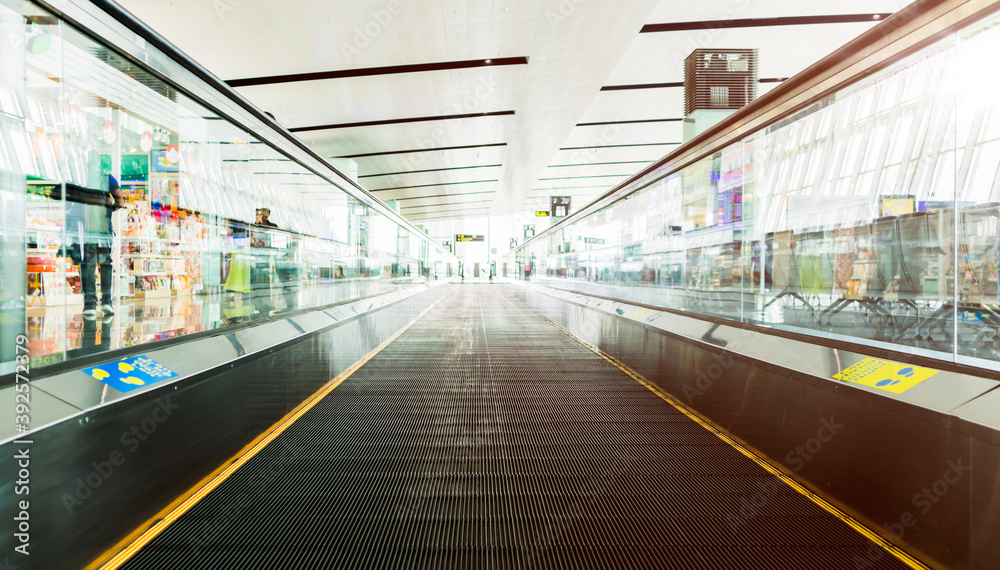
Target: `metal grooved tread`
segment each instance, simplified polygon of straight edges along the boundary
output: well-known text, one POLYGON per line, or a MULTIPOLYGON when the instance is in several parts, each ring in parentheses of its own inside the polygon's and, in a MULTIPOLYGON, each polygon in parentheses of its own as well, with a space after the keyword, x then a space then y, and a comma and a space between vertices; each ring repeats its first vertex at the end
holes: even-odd
POLYGON ((641 385, 536 315, 503 285, 456 286, 447 299, 343 383, 266 448, 126 563, 126 569, 349 568, 390 567, 438 568, 551 568, 846 569, 865 559, 865 568, 906 568, 901 563, 674 409, 641 385))

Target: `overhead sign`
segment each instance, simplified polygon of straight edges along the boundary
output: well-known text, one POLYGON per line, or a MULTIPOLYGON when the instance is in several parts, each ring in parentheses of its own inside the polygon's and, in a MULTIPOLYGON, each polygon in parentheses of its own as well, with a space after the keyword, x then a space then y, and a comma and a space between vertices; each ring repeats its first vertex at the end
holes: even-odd
POLYGON ((178 375, 177 374, 144 355, 133 357, 82 370, 84 373, 121 392, 128 392, 178 375))
POLYGON ((482 234, 456 234, 455 239, 456 243, 463 242, 481 242, 485 241, 485 236, 482 234))
POLYGON ((866 358, 834 375, 833 378, 884 390, 897 394, 902 393, 938 373, 936 370, 872 358, 866 358))
POLYGON ((535 224, 524 224, 524 238, 527 239, 533 237, 535 234, 535 224))
POLYGON ((568 215, 571 203, 571 196, 550 196, 550 211, 552 217, 564 217, 568 215))
POLYGON ((585 237, 584 240, 585 244, 593 244, 602 245, 606 244, 606 240, 602 238, 593 238, 585 237))
POLYGON ((550 212, 548 211, 535 211, 535 216, 538 217, 548 217, 550 216, 550 212))

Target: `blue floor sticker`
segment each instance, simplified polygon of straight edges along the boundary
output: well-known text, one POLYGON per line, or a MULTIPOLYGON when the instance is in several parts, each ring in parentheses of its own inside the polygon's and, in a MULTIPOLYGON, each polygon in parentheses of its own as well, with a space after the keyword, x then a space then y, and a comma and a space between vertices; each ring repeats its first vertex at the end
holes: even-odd
POLYGON ((103 364, 92 368, 84 369, 84 373, 122 392, 128 392, 170 378, 177 376, 177 374, 144 355, 103 364))

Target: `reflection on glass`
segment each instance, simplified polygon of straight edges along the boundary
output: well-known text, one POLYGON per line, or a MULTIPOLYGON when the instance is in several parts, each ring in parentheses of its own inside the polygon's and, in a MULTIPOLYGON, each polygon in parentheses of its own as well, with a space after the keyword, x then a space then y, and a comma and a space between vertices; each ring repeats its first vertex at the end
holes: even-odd
POLYGON ((830 96, 802 112, 628 194, 626 198, 521 248, 506 264, 510 275, 653 305, 875 344, 995 369, 1000 367, 1000 302, 997 280, 1000 220, 1000 122, 994 118, 1000 101, 1000 75, 981 72, 992 65, 1000 45, 1000 26, 990 21, 975 25, 830 96))
POLYGON ((405 228, 354 199, 321 175, 264 143, 246 127, 232 123, 125 58, 32 4, 0 0, 0 31, 5 42, 0 58, 0 254, 3 265, 0 305, 0 374, 12 371, 16 334, 28 334, 34 368, 87 354, 278 316, 297 310, 341 302, 452 274, 452 257, 405 228))

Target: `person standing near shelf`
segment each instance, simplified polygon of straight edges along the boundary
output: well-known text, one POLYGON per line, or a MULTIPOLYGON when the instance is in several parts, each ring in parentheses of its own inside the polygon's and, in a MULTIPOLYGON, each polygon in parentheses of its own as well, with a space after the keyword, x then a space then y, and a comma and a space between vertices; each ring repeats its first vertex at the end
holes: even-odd
POLYGON ((99 177, 98 189, 86 188, 67 184, 66 232, 70 259, 80 267, 81 288, 84 298, 83 318, 95 319, 98 302, 96 291, 96 276, 100 272, 102 313, 107 316, 114 315, 113 298, 113 270, 111 252, 114 236, 112 213, 123 206, 123 198, 118 181, 107 172, 99 177))
POLYGON ((265 207, 261 207, 256 210, 256 216, 255 225, 258 225, 266 227, 277 228, 278 226, 269 220, 270 210, 265 207))
MULTIPOLYGON (((271 301, 273 284, 272 279, 272 270, 274 263, 273 252, 268 250, 255 255, 253 271, 251 275, 251 282, 254 290, 253 301, 256 312, 269 317, 275 309, 271 301)), ((269 220, 270 210, 265 207, 258 207, 255 212, 255 220, 254 225, 269 228, 277 228, 277 225, 269 220)), ((268 248, 272 247, 271 235, 266 232, 254 232, 251 243, 252 247, 268 248)))

